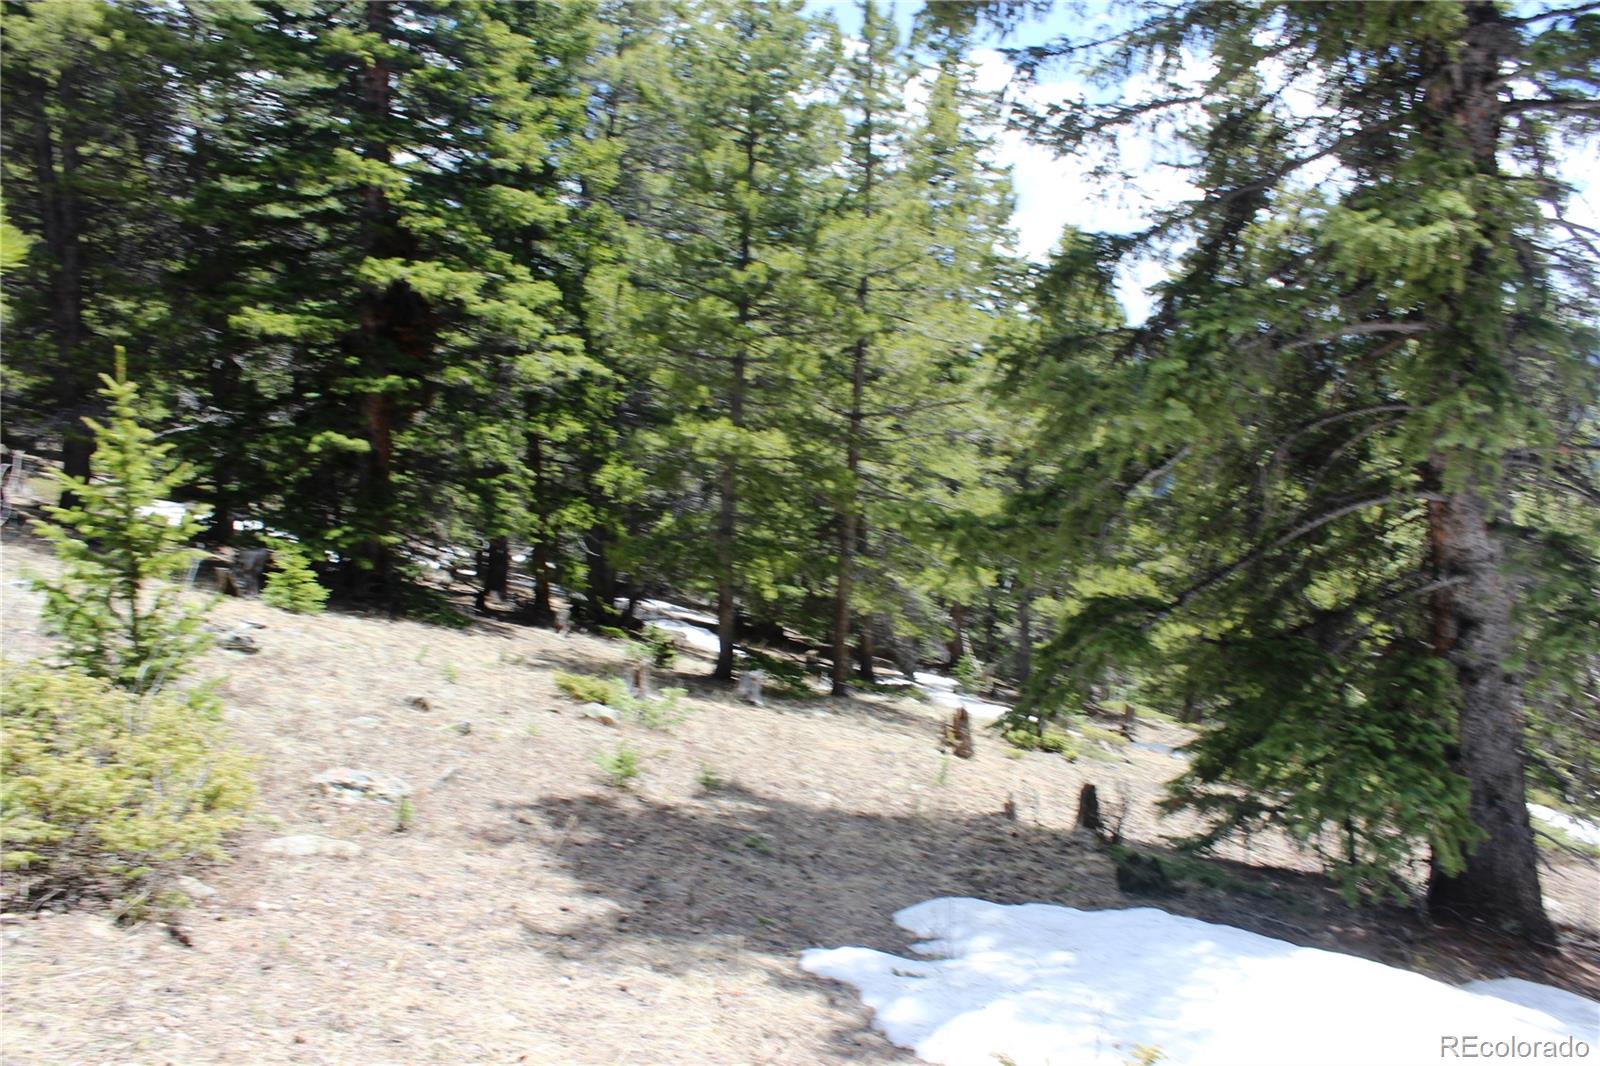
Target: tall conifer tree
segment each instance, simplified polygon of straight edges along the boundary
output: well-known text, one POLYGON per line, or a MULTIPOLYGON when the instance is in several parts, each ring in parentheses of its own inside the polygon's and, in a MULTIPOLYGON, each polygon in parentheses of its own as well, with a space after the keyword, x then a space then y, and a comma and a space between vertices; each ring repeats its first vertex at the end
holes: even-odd
MULTIPOLYGON (((1213 815, 1216 834, 1273 823, 1329 853, 1330 860, 1368 884, 1384 883, 1419 841, 1432 846, 1431 903, 1538 941, 1549 940, 1525 798, 1525 695, 1553 626, 1577 626, 1560 655, 1569 668, 1594 657, 1597 550, 1592 472, 1570 458, 1592 444, 1596 400, 1593 267, 1562 220, 1565 189, 1550 177, 1553 132, 1593 114, 1592 15, 1509 11, 1473 3, 1155 7, 1104 56, 1112 68, 1144 63, 1173 90, 1134 107, 1084 105, 1035 117, 1041 138, 1069 148, 1103 130, 1205 101, 1182 125, 1200 198, 1166 214, 1148 237, 1179 237, 1189 244, 1149 323, 1123 331, 1103 373, 1074 373, 1080 388, 1060 387, 1058 513, 1077 562, 1115 562, 1130 580, 1083 602, 1055 642, 1034 696, 1060 696, 1110 665, 1177 659, 1210 701, 1214 720, 1176 797, 1213 815), (1178 77, 1192 46, 1207 45, 1212 63, 1197 94, 1178 77), (1316 114, 1290 114, 1278 72, 1314 94, 1316 114), (1314 189, 1302 176, 1317 162, 1336 166, 1314 189)), ((1139 242, 1105 241, 1113 254, 1139 242)))

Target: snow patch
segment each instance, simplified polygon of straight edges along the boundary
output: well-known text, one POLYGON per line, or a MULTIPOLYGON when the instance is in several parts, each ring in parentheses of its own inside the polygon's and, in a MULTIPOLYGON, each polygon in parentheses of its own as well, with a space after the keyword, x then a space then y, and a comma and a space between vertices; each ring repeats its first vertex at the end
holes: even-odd
POLYGON ((860 947, 809 950, 800 957, 803 970, 855 985, 887 1038, 928 1061, 953 1066, 991 1066, 1003 1056, 1021 1066, 1125 1066, 1144 1048, 1160 1050, 1162 1061, 1185 1066, 1276 1066, 1438 1063, 1443 1036, 1540 1041, 1573 1038, 1600 1044, 1600 1003, 1525 982, 1483 982, 1465 989, 1381 964, 1151 909, 1087 911, 1047 904, 1001 905, 968 898, 940 898, 909 907, 895 915, 897 924, 926 939, 914 948, 926 958, 908 959, 860 947))
POLYGON ((168 525, 176 528, 182 526, 189 511, 184 504, 178 502, 166 500, 157 500, 137 508, 137 514, 143 517, 161 517, 168 525))
POLYGON ((1564 832, 1576 840, 1594 846, 1600 846, 1600 825, 1573 816, 1543 805, 1530 803, 1528 809, 1531 815, 1537 819, 1564 832))
POLYGON ((697 652, 714 655, 719 651, 719 639, 716 634, 698 626, 673 619, 645 617, 641 619, 645 624, 653 626, 671 635, 675 643, 697 652))
POLYGON ((638 602, 637 609, 643 612, 642 618, 648 622, 651 616, 685 622, 712 629, 717 628, 718 620, 714 615, 685 606, 661 600, 645 599, 638 602))
POLYGON ((1493 996, 1511 1003, 1534 1009, 1556 1019, 1572 1033, 1581 1037, 1586 1033, 1593 1037, 1600 1026, 1600 1004, 1566 990, 1538 984, 1519 978, 1499 978, 1469 982, 1461 987, 1468 991, 1493 996))
POLYGON ((933 705, 951 709, 965 707, 973 719, 982 722, 992 722, 1008 714, 1013 709, 1006 705, 980 699, 955 692, 957 682, 955 678, 918 670, 914 675, 916 683, 926 694, 933 705))

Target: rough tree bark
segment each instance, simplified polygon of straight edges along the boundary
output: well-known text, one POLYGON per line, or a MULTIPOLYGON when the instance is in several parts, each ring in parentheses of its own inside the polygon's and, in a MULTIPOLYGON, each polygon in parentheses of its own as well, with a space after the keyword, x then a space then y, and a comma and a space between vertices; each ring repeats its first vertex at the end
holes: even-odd
MULTIPOLYGON (((847 498, 842 509, 839 533, 839 554, 833 634, 833 665, 830 694, 843 697, 849 693, 848 643, 851 620, 851 599, 854 559, 860 519, 858 478, 862 455, 863 405, 869 342, 863 335, 854 342, 851 355, 851 391, 846 440, 847 498)), ((864 93, 863 131, 866 149, 862 161, 862 211, 865 216, 872 217, 875 170, 875 121, 873 92, 864 93)), ((857 307, 865 320, 870 296, 870 278, 864 272, 857 283, 855 296, 857 307)))
POLYGON ((1487 501, 1468 488, 1429 506, 1429 524, 1439 576, 1461 582, 1435 594, 1434 612, 1436 648, 1454 669, 1461 693, 1457 768, 1470 782, 1470 818, 1487 836, 1467 857, 1465 868, 1455 876, 1434 865, 1428 893, 1430 908, 1472 918, 1538 942, 1554 942, 1554 930, 1543 908, 1537 868, 1537 851, 1527 808, 1524 755, 1524 718, 1519 679, 1507 666, 1516 645, 1511 587, 1503 569, 1503 553, 1489 529, 1487 501))
POLYGON ((966 654, 965 632, 966 620, 966 606, 958 601, 950 605, 949 612, 952 634, 946 645, 948 660, 944 666, 952 669, 966 654))
MULTIPOLYGON (((1454 669, 1461 695, 1457 768, 1470 783, 1469 812, 1486 838, 1469 853, 1463 871, 1450 875, 1435 863, 1429 887, 1430 907, 1481 921, 1536 942, 1553 943, 1555 933, 1543 907, 1537 868, 1537 852, 1526 805, 1524 712, 1520 680, 1509 666, 1516 650, 1512 584, 1505 573, 1503 551, 1490 529, 1492 493, 1478 482, 1473 455, 1438 454, 1429 461, 1427 475, 1443 497, 1430 503, 1428 516, 1433 562, 1440 577, 1458 582, 1437 592, 1433 600, 1435 648, 1454 669)), ((1506 56, 1515 43, 1514 31, 1496 4, 1473 0, 1463 5, 1468 25, 1458 48, 1443 59, 1424 106, 1436 116, 1439 128, 1430 131, 1448 146, 1464 135, 1479 175, 1500 180, 1498 161, 1504 118, 1501 91, 1506 56)), ((1444 303, 1438 326, 1454 356, 1470 374, 1474 361, 1515 358, 1505 338, 1487 340, 1464 324, 1478 306, 1497 306, 1503 299, 1489 254, 1508 237, 1503 217, 1492 211, 1482 214, 1485 243, 1468 264, 1468 287, 1454 304, 1444 303)))
POLYGON ((602 524, 597 523, 584 535, 583 542, 587 563, 585 575, 585 603, 582 613, 591 625, 616 625, 618 620, 615 604, 617 585, 616 572, 610 557, 610 531, 602 524))
MULTIPOLYGON (((540 508, 536 538, 528 557, 534 587, 532 600, 526 607, 526 619, 535 626, 554 623, 555 615, 551 600, 550 564, 552 560, 552 547, 547 531, 549 527, 548 516, 542 512, 547 498, 542 440, 537 432, 529 432, 526 439, 525 454, 527 464, 533 476, 532 494, 535 506, 540 508)), ((528 423, 532 425, 536 403, 530 398, 526 405, 528 423)))
POLYGON ((874 662, 876 653, 871 617, 860 619, 856 649, 857 667, 858 675, 862 681, 870 685, 876 683, 874 662))
MULTIPOLYGON (((377 594, 392 603, 396 591, 391 542, 394 499, 394 438, 404 419, 399 396, 386 387, 361 395, 360 411, 367 443, 359 488, 363 514, 373 527, 357 551, 362 567, 354 576, 358 594, 377 594)), ((355 342, 365 377, 377 380, 396 374, 401 358, 417 366, 427 363, 432 347, 430 309, 425 299, 404 282, 396 281, 382 289, 369 288, 362 294, 355 342)), ((356 75, 357 107, 375 134, 363 144, 363 157, 386 165, 394 155, 382 132, 392 116, 395 70, 386 58, 372 58, 356 75)), ((361 241, 364 254, 377 259, 406 258, 415 250, 382 186, 375 184, 364 187, 361 214, 361 241)), ((386 41, 394 36, 393 8, 382 0, 368 0, 364 11, 367 30, 386 41)))
POLYGON ((1018 684, 1026 684, 1031 677, 1033 636, 1032 631, 1032 611, 1033 593, 1031 587, 1024 583, 1018 587, 1018 644, 1016 656, 1016 666, 1017 680, 1018 684))

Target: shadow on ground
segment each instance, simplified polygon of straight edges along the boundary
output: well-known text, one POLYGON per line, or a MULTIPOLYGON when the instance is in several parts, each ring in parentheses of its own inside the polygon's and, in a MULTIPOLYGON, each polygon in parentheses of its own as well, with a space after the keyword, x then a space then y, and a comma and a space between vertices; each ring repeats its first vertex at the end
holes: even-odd
POLYGON ((730 786, 680 806, 629 795, 545 798, 501 807, 484 837, 504 846, 537 846, 562 866, 587 892, 616 904, 602 916, 546 934, 598 955, 637 939, 672 941, 719 940, 747 950, 789 958, 813 946, 859 945, 903 953, 912 939, 892 923, 894 911, 938 896, 970 896, 998 902, 1054 902, 1087 909, 1152 906, 1310 946, 1336 950, 1458 981, 1511 973, 1584 991, 1595 973, 1592 944, 1574 943, 1565 955, 1540 956, 1513 942, 1430 922, 1413 910, 1395 906, 1351 906, 1321 876, 1183 856, 1152 847, 1174 870, 1178 891, 1161 899, 1131 897, 1118 890, 1115 867, 1105 849, 1086 836, 988 816, 868 814, 807 805, 730 786))
POLYGON ((895 910, 934 896, 968 895, 1001 901, 1098 899, 1101 905, 1118 905, 1112 866, 1096 847, 1066 835, 1013 823, 999 816, 963 819, 869 815, 801 805, 728 786, 691 805, 675 806, 632 797, 551 798, 506 808, 505 814, 552 852, 585 887, 620 904, 620 914, 579 934, 599 947, 613 938, 736 938, 750 948, 791 955, 807 947, 855 944, 901 949, 907 942, 890 918, 895 910))

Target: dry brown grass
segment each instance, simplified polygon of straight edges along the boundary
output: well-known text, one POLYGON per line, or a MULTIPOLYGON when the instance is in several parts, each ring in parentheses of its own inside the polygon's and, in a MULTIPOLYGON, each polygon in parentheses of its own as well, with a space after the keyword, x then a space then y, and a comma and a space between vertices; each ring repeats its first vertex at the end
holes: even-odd
MULTIPOLYGON (((259 656, 211 652, 238 745, 260 756, 262 805, 232 864, 198 872, 218 893, 186 913, 187 948, 154 926, 120 931, 97 911, 6 916, 2 1050, 7 1063, 799 1063, 912 1061, 869 1028, 867 1014, 847 990, 801 975, 794 958, 806 946, 848 944, 904 948, 889 918, 894 909, 941 894, 1126 907, 1103 852, 1069 833, 1079 785, 1094 780, 1108 807, 1127 801, 1130 838, 1160 843, 1153 803, 1176 761, 1136 750, 1123 761, 1070 763, 1044 754, 1012 759, 985 733, 971 762, 943 757, 935 707, 874 697, 750 708, 702 679, 706 663, 679 662, 690 717, 668 732, 585 721, 549 681, 554 669, 618 676, 623 651, 613 642, 488 623, 461 631, 353 614, 295 617, 254 602, 226 601, 216 620, 261 623, 259 656), (319 771, 346 764, 402 777, 414 787, 412 827, 397 833, 393 806, 332 800, 308 784, 319 771), (292 832, 356 841, 364 850, 356 859, 269 857, 259 843, 292 832), (607 787, 593 757, 622 740, 643 755, 643 772, 627 793, 607 787), (709 793, 698 781, 707 767, 727 785, 709 793), (1019 823, 999 816, 1008 795, 1018 801, 1019 823)), ((1238 866, 1233 890, 1192 888, 1169 908, 1458 976, 1496 968, 1468 950, 1439 951, 1408 914, 1350 912, 1315 878, 1238 866)), ((35 597, 16 585, 22 567, 50 568, 38 546, 9 535, 0 562, 6 654, 19 659, 44 653, 35 597)), ((1586 869, 1570 866, 1554 885, 1559 916, 1593 913, 1586 869)), ((1305 869, 1308 861, 1278 841, 1232 857, 1305 869)), ((1153 725, 1144 739, 1182 739, 1153 725)), ((1498 966, 1538 974, 1542 962, 1498 966)))

